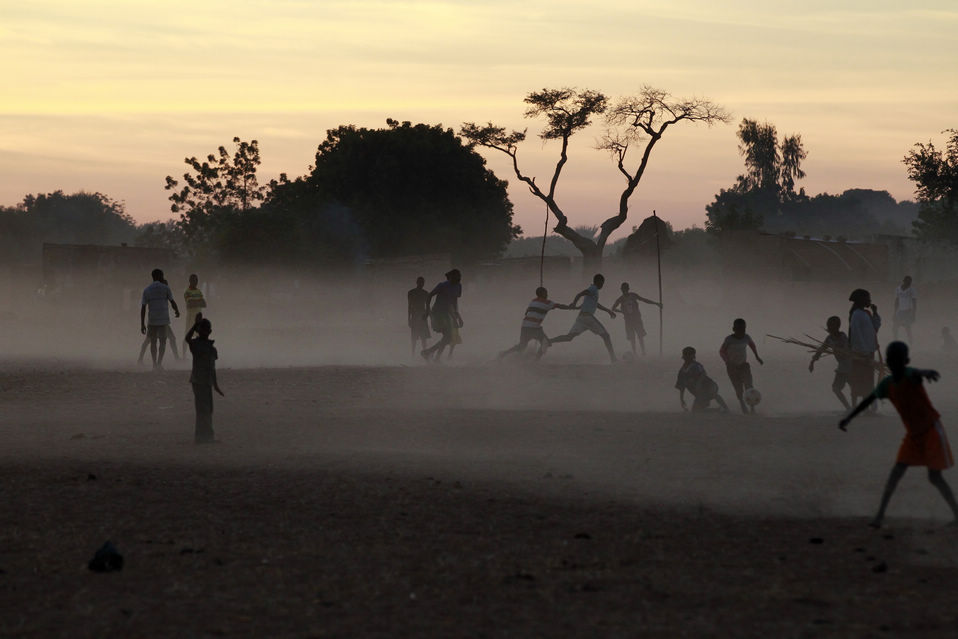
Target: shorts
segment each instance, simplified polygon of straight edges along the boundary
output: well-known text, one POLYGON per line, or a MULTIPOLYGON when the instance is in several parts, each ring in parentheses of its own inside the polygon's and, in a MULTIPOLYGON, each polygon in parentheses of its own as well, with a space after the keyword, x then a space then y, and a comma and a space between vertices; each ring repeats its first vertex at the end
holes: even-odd
POLYGON ((954 463, 947 437, 940 421, 937 421, 921 435, 906 434, 900 446, 895 463, 918 466, 925 466, 932 470, 944 470, 951 467, 954 463))
POLYGON ((538 326, 539 327, 521 327, 520 333, 519 344, 524 347, 526 345, 531 341, 538 341, 542 345, 547 347, 550 343, 548 337, 546 336, 542 327, 538 326))
POLYGON ((151 340, 159 339, 164 342, 165 342, 168 336, 169 324, 165 324, 163 325, 149 325, 147 328, 147 337, 151 340))
POLYGON ((409 325, 411 332, 412 339, 427 339, 431 338, 431 334, 427 321, 424 317, 420 316, 410 320, 409 325))
POLYGON ((624 315, 625 323, 626 340, 631 340, 633 336, 641 339, 647 334, 645 330, 641 315, 638 314, 624 315))
POLYGON ((600 336, 607 336, 608 334, 605 328, 594 315, 585 313, 580 313, 576 319, 575 322, 569 332, 569 336, 576 336, 586 331, 590 331, 600 336))
POLYGON ((753 382, 750 365, 746 362, 741 364, 727 364, 727 372, 734 390, 737 398, 741 400, 745 389, 753 388, 753 382))

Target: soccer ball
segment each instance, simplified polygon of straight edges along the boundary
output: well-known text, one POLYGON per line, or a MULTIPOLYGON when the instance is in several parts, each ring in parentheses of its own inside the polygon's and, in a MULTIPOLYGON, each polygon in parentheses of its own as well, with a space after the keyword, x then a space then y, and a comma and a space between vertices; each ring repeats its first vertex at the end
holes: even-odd
POLYGON ((761 402, 761 393, 755 388, 750 388, 744 391, 743 398, 744 402, 748 405, 753 407, 761 402))

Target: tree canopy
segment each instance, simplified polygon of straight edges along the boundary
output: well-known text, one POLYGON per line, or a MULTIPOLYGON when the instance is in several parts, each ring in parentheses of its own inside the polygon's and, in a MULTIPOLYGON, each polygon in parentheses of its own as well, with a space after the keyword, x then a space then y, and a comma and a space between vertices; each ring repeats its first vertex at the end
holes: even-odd
POLYGON ((535 178, 523 172, 519 165, 518 145, 526 139, 526 131, 509 131, 490 122, 481 126, 469 121, 462 125, 461 135, 473 144, 501 152, 510 157, 515 176, 528 187, 531 193, 545 203, 556 222, 553 231, 572 243, 585 256, 587 268, 600 260, 608 237, 627 220, 630 199, 645 173, 653 148, 663 136, 668 128, 683 121, 710 124, 728 121, 729 116, 722 108, 707 100, 696 98, 677 99, 665 91, 645 86, 635 95, 623 96, 614 102, 598 91, 568 88, 544 89, 528 93, 524 100, 528 107, 524 115, 528 118, 545 117, 546 125, 540 134, 542 140, 558 140, 560 144, 558 159, 547 187, 540 187, 535 178), (610 153, 626 183, 619 197, 617 211, 600 225, 596 238, 585 238, 571 226, 566 214, 556 199, 556 189, 562 172, 568 160, 569 142, 572 136, 588 127, 596 116, 603 116, 606 133, 597 147, 610 153), (635 148, 640 158, 629 163, 630 153, 635 148))
POLYGON ((944 240, 958 244, 958 129, 949 129, 943 132, 949 135, 944 150, 937 149, 930 140, 927 144, 917 143, 903 159, 910 180, 915 183, 917 200, 920 206, 918 217, 914 225, 915 233, 921 238, 927 240, 944 240))

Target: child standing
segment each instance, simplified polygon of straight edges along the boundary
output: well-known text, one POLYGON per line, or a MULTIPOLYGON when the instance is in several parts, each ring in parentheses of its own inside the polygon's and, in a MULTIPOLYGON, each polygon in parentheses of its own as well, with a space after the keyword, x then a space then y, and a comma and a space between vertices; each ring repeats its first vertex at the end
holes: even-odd
POLYGON ((534 340, 539 342, 539 348, 536 359, 540 359, 550 344, 550 340, 545 334, 541 324, 549 311, 556 308, 569 310, 571 306, 554 302, 548 299, 548 290, 544 287, 537 287, 536 296, 528 305, 521 326, 519 343, 511 348, 501 352, 498 356, 500 360, 510 353, 523 353, 529 342, 534 340))
POLYGON ((746 332, 746 323, 744 319, 738 318, 733 321, 733 333, 725 338, 719 352, 727 368, 727 372, 743 413, 754 413, 754 406, 750 407, 744 402, 743 395, 744 391, 753 387, 753 382, 750 365, 747 361, 747 349, 751 348, 756 360, 761 365, 765 364, 757 352, 756 344, 746 332))
POLYGON ((878 512, 870 525, 877 528, 882 523, 889 500, 899 481, 909 466, 926 466, 928 470, 928 479, 939 491, 952 511, 954 523, 958 525, 958 505, 949 486, 942 476, 942 471, 952 466, 954 462, 947 438, 940 421, 940 415, 931 404, 923 385, 923 378, 934 382, 940 378, 936 370, 924 370, 907 367, 909 361, 907 344, 897 341, 887 345, 886 362, 891 372, 849 415, 840 421, 839 428, 844 431, 851 420, 877 399, 889 399, 898 411, 907 432, 900 446, 895 464, 886 483, 878 512))
POLYGON ((625 321, 625 330, 627 339, 630 343, 633 355, 636 355, 636 339, 639 343, 644 357, 646 353, 644 343, 645 331, 639 306, 639 302, 647 303, 661 308, 663 304, 642 297, 630 291, 630 285, 624 281, 620 288, 623 294, 612 304, 611 311, 621 310, 625 321))
POLYGON ((218 386, 215 366, 215 362, 218 357, 217 349, 213 346, 214 341, 209 339, 212 329, 211 322, 198 312, 195 323, 189 330, 185 339, 193 356, 193 365, 190 380, 194 392, 196 416, 195 427, 195 444, 211 443, 215 440, 212 425, 213 400, 212 393, 213 389, 223 397, 224 394, 218 386))
POLYGON ((207 306, 202 290, 198 286, 198 276, 195 274, 190 274, 188 281, 188 287, 184 292, 184 298, 186 306, 185 322, 184 331, 188 331, 196 322, 196 318, 197 314, 202 312, 207 306))
POLYGON ((710 402, 714 399, 723 412, 727 412, 729 408, 718 393, 718 384, 708 376, 702 364, 696 361, 696 350, 689 346, 683 349, 682 354, 683 364, 678 374, 675 388, 679 390, 680 403, 683 409, 688 411, 684 394, 687 389, 694 397, 692 412, 703 411, 709 407, 710 402))
POLYGON ((828 334, 821 346, 813 355, 809 367, 809 372, 813 372, 815 362, 821 358, 826 349, 830 349, 838 363, 832 385, 833 392, 848 411, 851 407, 843 392, 844 387, 848 384, 849 376, 851 369, 851 354, 847 335, 841 331, 841 319, 837 316, 830 316, 825 324, 828 334))

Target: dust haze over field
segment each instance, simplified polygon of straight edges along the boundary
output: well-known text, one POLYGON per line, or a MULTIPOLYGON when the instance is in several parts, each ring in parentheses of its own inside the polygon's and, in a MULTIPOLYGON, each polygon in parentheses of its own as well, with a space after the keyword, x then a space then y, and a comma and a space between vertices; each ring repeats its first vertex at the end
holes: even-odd
MULTIPOLYGON (((809 375, 807 353, 764 336, 822 337, 827 316, 847 317, 852 281, 826 284, 710 279, 704 275, 666 273, 664 357, 658 356, 658 309, 643 304, 648 356, 626 363, 623 321, 600 314, 621 361, 610 366, 601 339, 589 333, 551 348, 543 360, 516 357, 497 364, 495 354, 516 342, 523 312, 538 283, 536 271, 501 275, 491 267, 463 268, 463 340, 451 361, 429 365, 410 353, 405 294, 422 274, 429 289, 442 279, 442 266, 309 277, 283 271, 253 276, 219 270, 207 292, 224 398, 215 398, 216 446, 195 447, 188 363, 167 357, 162 373, 137 366, 139 295, 150 273, 130 278, 125 296, 106 286, 37 295, 30 281, 4 282, 9 303, 0 319, 0 403, 4 424, 0 457, 9 488, 0 566, 20 594, 9 601, 4 632, 41 636, 63 623, 84 622, 85 635, 148 634, 153 624, 195 633, 327 632, 332 635, 442 634, 451 609, 481 599, 459 614, 475 635, 541 628, 567 635, 587 618, 619 633, 642 617, 654 636, 672 636, 677 624, 711 633, 720 616, 733 636, 793 633, 808 623, 839 623, 842 630, 915 629, 904 598, 890 608, 887 587, 870 578, 889 564, 896 577, 923 574, 918 600, 936 597, 958 563, 947 533, 927 537, 944 523, 948 510, 920 472, 908 473, 888 512, 897 539, 893 546, 863 526, 876 504, 903 428, 890 405, 838 432, 839 405, 830 392, 833 363, 826 358, 809 375), (763 399, 756 416, 740 415, 717 349, 737 316, 746 319, 766 366, 751 365, 763 399), (726 415, 682 413, 673 385, 685 345, 692 345, 733 411, 726 415), (124 581, 87 583, 75 567, 105 539, 113 539, 127 555, 124 581), (189 615, 197 604, 188 592, 222 592, 217 613, 189 615), (858 588, 874 597, 873 608, 845 608, 842 592, 858 588), (824 565, 803 555, 811 537, 829 542, 824 565), (634 610, 636 588, 659 602, 655 613, 634 610), (797 553, 800 561, 756 579, 753 575, 797 553), (747 625, 736 622, 745 602, 759 601, 747 625), (725 584, 726 604, 713 606, 713 581, 725 584), (73 597, 77 608, 60 608, 43 597, 73 597), (832 594, 811 596, 821 579, 836 585, 832 594), (568 546, 594 542, 588 561, 568 546), (424 616, 409 618, 401 612, 414 599, 424 616), (664 545, 666 539, 700 550, 691 554, 664 545), (479 612, 499 606, 498 623, 479 612), (577 598, 582 592, 598 592, 590 604, 577 598), (44 578, 29 578, 31 564, 44 578)), ((957 410, 958 363, 939 353, 940 329, 957 310, 945 290, 921 285, 914 363, 942 370, 942 381, 928 390, 948 426, 957 410)), ((610 262, 599 301, 610 308, 625 280, 643 297, 657 298, 655 270, 610 262)), ((567 303, 592 280, 577 268, 545 276, 551 299, 567 303)), ((893 284, 868 285, 885 320, 880 341, 890 341, 893 284)), ((576 312, 554 310, 544 324, 551 337, 568 331, 576 312)), ((166 275, 179 302, 188 273, 170 270, 166 275)), ((183 319, 172 325, 182 342, 183 319)))

